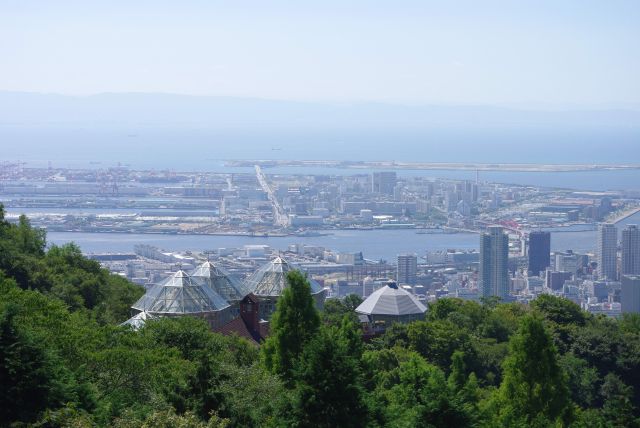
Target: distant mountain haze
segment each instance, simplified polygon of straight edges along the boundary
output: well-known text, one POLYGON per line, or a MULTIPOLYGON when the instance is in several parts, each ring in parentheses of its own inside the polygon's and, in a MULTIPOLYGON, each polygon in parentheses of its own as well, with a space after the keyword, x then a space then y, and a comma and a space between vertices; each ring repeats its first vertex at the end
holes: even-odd
POLYGON ((628 110, 584 110, 554 111, 524 110, 487 106, 403 105, 367 102, 353 103, 302 102, 230 97, 196 96, 147 93, 107 93, 88 96, 71 96, 16 92, 0 92, 0 125, 77 125, 84 124, 114 126, 127 125, 195 126, 216 129, 226 129, 250 125, 290 129, 318 128, 359 129, 364 127, 397 129, 416 128, 523 127, 570 129, 576 127, 619 127, 640 128, 640 111, 628 110))

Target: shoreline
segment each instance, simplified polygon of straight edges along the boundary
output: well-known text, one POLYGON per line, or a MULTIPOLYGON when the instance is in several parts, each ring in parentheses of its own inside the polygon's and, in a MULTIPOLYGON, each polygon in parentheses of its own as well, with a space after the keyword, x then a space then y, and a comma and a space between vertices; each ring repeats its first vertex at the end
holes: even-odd
POLYGON ((609 222, 615 224, 617 224, 625 220, 630 217, 631 217, 640 212, 640 206, 636 206, 638 207, 631 208, 622 212, 613 219, 607 222, 609 222))

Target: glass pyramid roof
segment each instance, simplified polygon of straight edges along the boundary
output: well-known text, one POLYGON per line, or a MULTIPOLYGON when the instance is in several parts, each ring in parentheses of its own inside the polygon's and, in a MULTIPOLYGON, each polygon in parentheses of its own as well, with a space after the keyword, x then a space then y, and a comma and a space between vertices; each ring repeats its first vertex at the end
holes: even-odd
POLYGON ((202 313, 218 311, 230 306, 228 302, 212 289, 190 276, 185 272, 180 270, 168 278, 163 282, 154 286, 131 307, 134 309, 147 312, 152 315, 167 314, 183 314, 202 313))
MULTIPOLYGON (((288 272, 292 270, 300 270, 280 257, 275 258, 275 259, 259 268, 257 271, 246 280, 246 287, 254 294, 258 296, 280 296, 282 292, 287 286, 286 277, 288 272)), ((323 292, 323 288, 315 281, 309 278, 312 294, 317 294, 323 292)))
POLYGON ((134 330, 138 330, 144 326, 147 320, 156 318, 154 316, 145 311, 140 312, 121 324, 123 326, 130 326, 134 330))
POLYGON ((223 269, 215 265, 209 261, 207 261, 195 269, 191 276, 208 286, 225 299, 229 301, 238 301, 245 297, 251 291, 246 289, 244 284, 232 277, 223 269))

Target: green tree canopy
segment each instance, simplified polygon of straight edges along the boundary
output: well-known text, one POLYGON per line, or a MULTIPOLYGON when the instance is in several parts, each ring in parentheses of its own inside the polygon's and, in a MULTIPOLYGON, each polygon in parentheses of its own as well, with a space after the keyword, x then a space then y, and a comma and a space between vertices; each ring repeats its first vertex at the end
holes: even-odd
POLYGON ((538 425, 544 421, 551 423, 558 421, 566 423, 570 420, 571 412, 571 407, 565 374, 558 363, 556 349, 540 318, 529 315, 524 317, 521 321, 519 330, 509 341, 509 354, 504 363, 504 374, 498 397, 498 413, 500 421, 506 426, 523 423, 538 425))
POLYGON ((270 335, 263 345, 262 350, 264 361, 267 368, 273 372, 282 376, 287 383, 293 379, 293 368, 302 351, 305 344, 318 330, 320 323, 320 319, 311 294, 311 288, 309 282, 301 272, 294 270, 287 274, 288 287, 286 287, 278 301, 276 310, 271 319, 270 328, 270 335))
POLYGON ((313 426, 326 428, 337 427, 359 427, 367 425, 367 411, 363 396, 360 377, 359 361, 351 348, 352 339, 345 330, 334 327, 322 327, 305 345, 302 353, 296 364, 294 373, 295 377, 294 404, 290 419, 286 417, 288 426, 309 427, 313 426))

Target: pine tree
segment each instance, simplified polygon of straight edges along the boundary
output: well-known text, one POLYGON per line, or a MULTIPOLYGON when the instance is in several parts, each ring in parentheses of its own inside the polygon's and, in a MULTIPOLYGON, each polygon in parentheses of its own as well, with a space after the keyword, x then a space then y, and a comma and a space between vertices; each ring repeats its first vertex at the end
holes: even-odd
POLYGON ((367 410, 364 401, 358 360, 353 354, 351 338, 345 336, 343 331, 334 327, 324 327, 306 344, 295 369, 295 385, 293 410, 285 425, 303 427, 357 427, 366 426, 367 410))
POLYGON ((528 316, 522 319, 519 330, 511 339, 509 345, 509 354, 503 363, 504 377, 499 392, 498 403, 499 407, 498 411, 502 423, 507 426, 511 426, 520 424, 535 425, 558 422, 567 424, 571 417, 571 403, 564 373, 558 363, 556 350, 553 344, 552 339, 539 318, 532 316, 528 316))
POLYGON ((298 271, 292 271, 287 274, 288 286, 284 290, 278 302, 276 310, 271 319, 270 336, 261 349, 266 367, 272 372, 280 375, 286 383, 291 384, 293 377, 293 368, 304 347, 305 343, 315 334, 319 327, 320 319, 312 297, 310 284, 303 274, 298 271))

